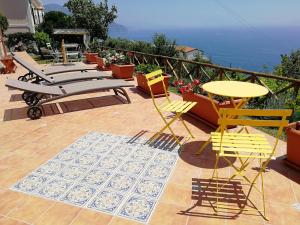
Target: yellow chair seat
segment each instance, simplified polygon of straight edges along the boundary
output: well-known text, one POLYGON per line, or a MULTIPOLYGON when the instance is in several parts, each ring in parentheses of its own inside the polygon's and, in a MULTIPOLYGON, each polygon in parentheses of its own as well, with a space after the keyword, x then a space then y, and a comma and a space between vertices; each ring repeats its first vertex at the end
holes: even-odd
POLYGON ((223 135, 219 132, 212 132, 212 140, 213 150, 218 152, 219 156, 237 157, 238 156, 242 158, 259 158, 264 159, 268 158, 272 155, 273 149, 266 138, 263 134, 257 134, 235 133, 224 133, 223 135))
POLYGON ((159 107, 161 111, 166 112, 186 113, 187 112, 198 103, 194 102, 193 102, 178 100, 173 100, 175 101, 166 102, 159 107))

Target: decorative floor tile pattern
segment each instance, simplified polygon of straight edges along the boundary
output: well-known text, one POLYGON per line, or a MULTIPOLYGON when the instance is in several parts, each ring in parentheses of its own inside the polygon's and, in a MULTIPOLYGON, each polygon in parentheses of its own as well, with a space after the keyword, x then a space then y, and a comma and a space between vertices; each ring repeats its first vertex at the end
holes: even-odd
POLYGON ((77 206, 111 214, 145 223, 148 221, 151 215, 178 158, 178 154, 179 146, 175 145, 158 144, 151 146, 145 144, 146 140, 141 138, 137 139, 126 136, 120 136, 95 132, 90 132, 60 152, 50 160, 41 166, 11 187, 11 189, 28 194, 50 199, 77 206))

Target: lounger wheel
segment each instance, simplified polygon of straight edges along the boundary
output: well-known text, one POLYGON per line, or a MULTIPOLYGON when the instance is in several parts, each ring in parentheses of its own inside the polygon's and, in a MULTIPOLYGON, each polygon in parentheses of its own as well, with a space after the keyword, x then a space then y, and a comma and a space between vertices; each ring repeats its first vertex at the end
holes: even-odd
POLYGON ((30 107, 27 112, 27 115, 30 119, 35 120, 41 118, 42 114, 42 112, 41 108, 34 106, 35 107, 30 107))
POLYGON ((18 80, 26 82, 27 80, 26 76, 22 76, 18 77, 18 80))
POLYGON ((30 92, 25 91, 22 95, 22 98, 25 102, 26 100, 27 99, 29 95, 33 94, 30 92))
POLYGON ((25 94, 27 95, 25 99, 24 100, 28 106, 32 106, 36 105, 39 101, 40 99, 35 95, 37 94, 30 93, 29 94, 25 94))

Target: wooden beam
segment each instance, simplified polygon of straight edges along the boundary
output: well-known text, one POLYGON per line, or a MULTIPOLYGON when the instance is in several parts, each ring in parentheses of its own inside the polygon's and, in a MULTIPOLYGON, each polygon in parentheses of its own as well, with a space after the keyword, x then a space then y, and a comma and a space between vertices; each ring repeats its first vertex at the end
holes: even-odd
POLYGON ((174 69, 174 68, 168 60, 167 58, 166 61, 167 64, 171 69, 173 73, 176 77, 176 79, 180 79, 179 78, 175 70, 174 69))

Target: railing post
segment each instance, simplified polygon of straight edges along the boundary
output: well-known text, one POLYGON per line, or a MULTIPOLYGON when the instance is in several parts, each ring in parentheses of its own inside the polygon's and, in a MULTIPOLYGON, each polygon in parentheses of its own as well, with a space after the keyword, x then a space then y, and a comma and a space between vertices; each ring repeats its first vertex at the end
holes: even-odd
POLYGON ((300 84, 298 82, 296 85, 295 83, 294 90, 294 98, 296 99, 299 93, 300 84))
POLYGON ((163 58, 163 62, 164 70, 167 74, 168 72, 167 67, 168 69, 167 64, 167 59, 165 58, 163 58))
POLYGON ((223 80, 224 78, 224 71, 223 70, 219 70, 218 72, 219 76, 219 80, 223 80))
POLYGON ((180 78, 184 77, 182 75, 183 71, 182 73, 183 69, 183 63, 180 59, 179 68, 179 78, 180 78))
POLYGON ((201 75, 200 74, 200 65, 197 64, 195 69, 196 77, 197 79, 201 80, 201 76, 200 78, 201 75))

